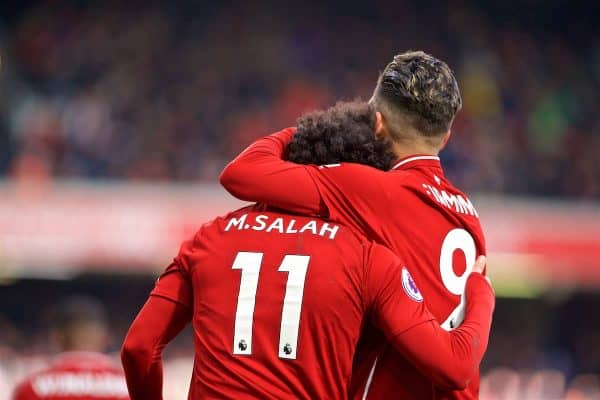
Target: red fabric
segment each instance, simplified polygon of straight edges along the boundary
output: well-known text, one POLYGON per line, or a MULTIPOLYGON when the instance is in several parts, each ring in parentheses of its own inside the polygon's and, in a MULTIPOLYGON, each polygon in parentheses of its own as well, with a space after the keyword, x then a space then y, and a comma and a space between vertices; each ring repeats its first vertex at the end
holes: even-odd
POLYGON ((286 145, 291 139, 295 132, 295 128, 288 128, 274 135, 268 136, 254 143, 227 166, 222 173, 220 179, 223 186, 233 195, 239 199, 273 205, 279 208, 307 215, 318 215, 325 211, 324 205, 321 201, 318 189, 306 168, 290 162, 283 161, 282 157, 286 145), (292 192, 282 193, 282 188, 290 189, 289 180, 296 182, 299 186, 294 186, 292 192), (257 181, 264 178, 269 181, 269 185, 257 181), (255 189, 261 186, 267 190, 263 193, 255 189))
MULTIPOLYGON (((152 295, 141 310, 130 328, 122 347, 121 356, 131 400, 162 400, 162 352, 165 346, 191 321, 191 308, 159 295, 152 295)), ((167 272, 160 282, 161 286, 169 286, 173 293, 177 293, 187 284, 176 274, 167 272)))
POLYGON ((87 352, 73 352, 63 354, 57 357, 49 368, 34 374, 19 385, 13 394, 13 400, 124 400, 129 399, 122 370, 112 359, 102 354, 87 352))
MULTIPOLYGON (((398 350, 425 375, 429 377, 438 387, 448 389, 465 389, 469 384, 470 380, 474 377, 487 347, 495 301, 493 292, 490 285, 481 274, 471 274, 466 284, 467 309, 464 322, 456 329, 450 332, 441 329, 438 323, 434 321, 416 326, 402 334, 391 339, 391 344, 398 350)), ((445 396, 440 392, 439 397, 445 396)))
MULTIPOLYGON (((203 226, 192 240, 184 242, 177 257, 157 282, 151 298, 134 322, 124 345, 123 358, 132 399, 160 399, 160 351, 188 319, 173 317, 176 309, 194 310, 195 364, 190 392, 190 399, 233 398, 283 399, 346 398, 351 371, 353 354, 366 316, 404 353, 425 368, 433 362, 434 354, 417 350, 423 343, 414 341, 414 337, 436 341, 449 356, 449 363, 438 369, 439 380, 455 387, 457 381, 452 371, 472 371, 480 362, 480 355, 470 343, 480 337, 487 337, 489 329, 482 311, 473 313, 475 320, 471 331, 458 330, 449 335, 431 322, 434 318, 415 294, 419 289, 406 290, 401 279, 403 264, 389 249, 363 240, 344 227, 320 220, 265 211, 257 206, 236 211, 203 226), (287 255, 310 256, 299 305, 300 313, 296 359, 287 359, 279 357, 279 339, 283 316, 283 303, 291 273, 280 270, 287 255), (251 349, 251 354, 235 355, 234 328, 243 271, 232 268, 240 252, 261 253, 254 309, 250 312, 253 334, 244 340, 251 349), (457 348, 457 339, 467 344, 457 348), (158 308, 157 298, 165 305, 158 308)), ((489 304, 490 289, 472 295, 481 304, 489 304)), ((253 266, 246 260, 245 268, 253 266)))
MULTIPOLYGON (((392 171, 384 172, 363 165, 343 163, 339 166, 314 166, 298 165, 281 160, 285 146, 293 135, 295 129, 290 128, 257 141, 226 167, 221 176, 222 185, 235 196, 247 201, 258 201, 293 212, 322 215, 358 231, 400 255, 411 269, 412 276, 423 293, 429 307, 439 322, 445 321, 461 301, 461 294, 450 291, 442 279, 440 258, 443 246, 453 230, 458 229, 474 242, 475 256, 485 253, 485 241, 479 220, 467 197, 450 183, 444 176, 439 160, 423 159, 410 160, 392 171)), ((393 398, 416 399, 442 398, 457 399, 474 399, 478 398, 479 380, 476 376, 463 392, 447 393, 438 389, 403 357, 390 349, 382 353, 381 334, 367 325, 365 337, 361 339, 357 352, 351 391, 355 398, 362 399, 368 377, 376 358, 377 362, 367 399, 393 398)), ((461 276, 466 266, 463 251, 450 252, 453 261, 445 264, 452 281, 461 276)), ((465 248, 464 237, 458 241, 465 248)), ((464 285, 465 275, 457 286, 464 285)), ((461 321, 456 318, 454 325, 461 321)))

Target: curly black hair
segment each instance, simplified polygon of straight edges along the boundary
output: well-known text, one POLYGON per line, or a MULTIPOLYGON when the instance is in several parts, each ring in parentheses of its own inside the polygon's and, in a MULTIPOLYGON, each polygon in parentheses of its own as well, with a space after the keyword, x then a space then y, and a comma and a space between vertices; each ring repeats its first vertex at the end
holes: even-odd
POLYGON ((286 159, 299 164, 314 164, 319 165, 349 162, 364 164, 383 170, 389 170, 396 159, 395 155, 391 150, 391 146, 389 142, 377 139, 374 134, 375 118, 375 110, 369 103, 359 101, 339 102, 329 109, 310 112, 300 117, 297 122, 297 130, 292 140, 288 145, 286 151, 286 159))

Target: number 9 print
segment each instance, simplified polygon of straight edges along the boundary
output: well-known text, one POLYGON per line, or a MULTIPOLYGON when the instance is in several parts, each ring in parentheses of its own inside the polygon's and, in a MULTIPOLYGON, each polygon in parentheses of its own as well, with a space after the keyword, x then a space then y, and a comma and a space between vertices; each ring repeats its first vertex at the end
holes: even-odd
POLYGON ((466 281, 473 269, 476 257, 476 249, 473 237, 465 229, 452 229, 446 236, 442 244, 439 264, 442 281, 447 290, 452 294, 461 296, 460 304, 451 312, 445 321, 441 324, 442 328, 448 331, 457 328, 464 320, 466 304, 464 293, 466 281), (456 250, 460 250, 464 253, 466 265, 465 271, 460 275, 456 274, 453 267, 453 255, 456 250))

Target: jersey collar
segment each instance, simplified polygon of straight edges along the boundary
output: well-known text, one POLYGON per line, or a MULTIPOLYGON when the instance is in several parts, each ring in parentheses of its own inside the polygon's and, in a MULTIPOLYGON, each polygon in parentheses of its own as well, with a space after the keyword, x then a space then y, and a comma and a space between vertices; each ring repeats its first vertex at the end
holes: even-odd
POLYGON ((440 159, 438 156, 426 155, 413 155, 399 160, 390 170, 402 170, 416 167, 421 166, 432 167, 441 169, 440 159))

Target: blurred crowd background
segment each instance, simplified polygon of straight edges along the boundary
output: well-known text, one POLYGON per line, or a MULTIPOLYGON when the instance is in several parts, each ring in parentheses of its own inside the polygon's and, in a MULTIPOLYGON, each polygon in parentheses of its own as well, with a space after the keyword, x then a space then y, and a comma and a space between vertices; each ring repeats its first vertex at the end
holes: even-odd
MULTIPOLYGON (((521 2, 404 0, 294 2, 290 4, 273 1, 66 1, 6 0, 0 7, 0 176, 6 182, 45 184, 67 180, 102 182, 116 180, 132 185, 141 183, 214 183, 223 165, 254 139, 291 125, 303 112, 333 104, 339 99, 369 98, 379 72, 396 52, 420 48, 444 60, 455 70, 465 103, 454 124, 452 141, 441 157, 449 177, 466 192, 569 200, 597 206, 600 196, 600 32, 592 20, 600 14, 600 7, 591 1, 527 0, 521 2)), ((490 349, 485 362, 482 400, 600 399, 600 291, 570 287, 531 299, 499 299, 490 349)), ((46 308, 66 295, 85 293, 95 296, 107 306, 114 329, 112 353, 116 353, 129 323, 147 296, 162 259, 139 275, 89 274, 66 280, 33 279, 3 280, 0 257, 0 400, 4 400, 16 380, 47 362, 54 350, 46 335, 46 308)), ((167 389, 176 398, 184 398, 192 350, 189 332, 168 348, 167 389)))
POLYGON ((448 174, 465 190, 588 198, 600 198, 600 166, 596 161, 600 124, 600 38, 592 19, 598 9, 592 2, 545 1, 500 2, 468 1, 346 1, 298 2, 284 6, 277 1, 173 2, 95 2, 63 0, 37 3, 27 8, 19 6, 2 28, 2 109, 0 171, 12 177, 118 178, 152 180, 214 180, 223 165, 254 138, 293 124, 302 112, 334 103, 337 99, 369 98, 378 74, 394 54, 408 49, 423 49, 448 62, 457 73, 464 100, 464 109, 456 119, 453 142, 443 156, 448 174))

